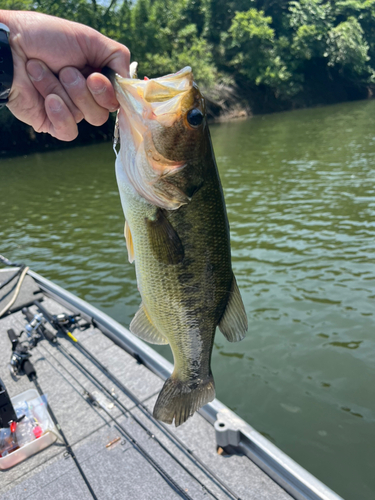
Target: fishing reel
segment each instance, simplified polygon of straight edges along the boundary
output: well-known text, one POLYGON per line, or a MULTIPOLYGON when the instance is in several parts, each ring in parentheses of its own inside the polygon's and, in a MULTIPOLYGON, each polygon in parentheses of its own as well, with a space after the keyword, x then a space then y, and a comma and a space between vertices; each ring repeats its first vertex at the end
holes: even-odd
MULTIPOLYGON (((31 348, 35 347, 42 338, 40 331, 40 327, 44 326, 45 321, 42 314, 38 313, 33 316, 33 317, 25 327, 24 326, 26 334, 29 339, 29 343, 31 348)), ((25 308, 21 311, 26 315, 25 311, 24 311, 25 308)))
POLYGON ((71 315, 66 313, 59 314, 51 316, 40 303, 36 302, 37 307, 42 311, 34 314, 26 307, 21 310, 28 322, 24 328, 28 339, 21 343, 20 338, 23 332, 18 336, 13 329, 8 329, 8 336, 12 345, 12 352, 9 367, 11 373, 14 377, 25 374, 31 379, 35 376, 35 370, 29 360, 31 355, 30 350, 37 346, 38 342, 44 338, 53 343, 57 341, 56 333, 60 328, 67 329, 72 326, 84 330, 90 327, 90 322, 78 323, 81 318, 80 314, 71 315), (53 332, 45 327, 46 322, 50 324, 54 330, 53 332))
POLYGON ((22 311, 29 323, 26 325, 25 330, 29 338, 29 343, 32 349, 43 336, 52 343, 56 342, 56 336, 57 332, 62 330, 64 331, 71 328, 77 328, 81 331, 88 329, 91 325, 88 321, 82 322, 82 318, 79 313, 75 314, 61 313, 52 316, 37 300, 35 303, 40 312, 34 315, 27 307, 23 308, 22 311), (45 327, 46 324, 49 324, 53 331, 45 327))
POLYGON ((42 312, 39 312, 34 315, 28 308, 24 307, 22 311, 28 322, 25 327, 26 333, 29 339, 29 344, 31 349, 36 346, 39 341, 44 338, 52 342, 56 342, 56 333, 49 330, 44 325, 48 322, 42 312))
MULTIPOLYGON (((43 315, 40 313, 36 313, 33 317, 31 321, 25 326, 25 331, 30 338, 45 321, 43 315)), ((27 308, 23 308, 22 312, 26 315, 27 308)))
POLYGON ((7 331, 12 347, 12 352, 9 367, 11 374, 15 377, 26 374, 30 380, 35 376, 35 370, 29 359, 31 355, 30 350, 37 346, 38 342, 44 337, 44 328, 43 324, 45 321, 43 315, 39 313, 34 315, 27 308, 23 308, 22 311, 27 318, 28 322, 18 336, 12 328, 7 331), (21 342, 20 337, 25 330, 27 337, 26 341, 21 342))
POLYGON ((26 374, 30 380, 35 374, 35 370, 32 365, 29 359, 31 355, 29 351, 29 347, 20 342, 19 338, 13 329, 9 329, 7 332, 12 346, 12 351, 11 358, 9 363, 9 367, 10 371, 13 376, 17 376, 26 374))
POLYGON ((52 317, 55 323, 69 328, 73 326, 73 327, 77 327, 82 331, 89 328, 92 325, 88 322, 80 323, 78 322, 82 319, 80 314, 79 313, 75 314, 59 313, 61 314, 53 315, 52 317))

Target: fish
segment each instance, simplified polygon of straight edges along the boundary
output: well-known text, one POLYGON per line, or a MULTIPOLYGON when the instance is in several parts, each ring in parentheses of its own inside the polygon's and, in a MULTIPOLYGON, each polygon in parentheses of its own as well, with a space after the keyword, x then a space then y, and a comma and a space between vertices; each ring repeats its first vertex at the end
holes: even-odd
POLYGON ((127 78, 112 73, 110 77, 119 103, 118 126, 120 145, 116 160, 116 175, 125 221, 125 236, 129 262, 135 262, 138 290, 143 300, 130 325, 130 331, 144 341, 154 344, 169 344, 174 357, 174 369, 159 393, 153 412, 155 418, 168 424, 181 425, 200 408, 215 398, 215 386, 211 368, 211 355, 217 325, 229 342, 236 342, 244 339, 248 326, 245 309, 232 268, 229 226, 224 198, 208 127, 205 100, 195 81, 191 67, 186 67, 176 73, 152 79, 127 78))

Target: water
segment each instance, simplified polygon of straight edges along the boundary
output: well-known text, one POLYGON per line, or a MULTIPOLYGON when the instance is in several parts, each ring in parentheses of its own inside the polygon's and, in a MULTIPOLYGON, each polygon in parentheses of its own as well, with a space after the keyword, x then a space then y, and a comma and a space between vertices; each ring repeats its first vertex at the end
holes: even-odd
MULTIPOLYGON (((238 413, 284 451, 346 499, 373 499, 375 495, 375 383, 375 320, 375 100, 258 117, 250 120, 213 126, 211 130, 225 193, 231 227, 233 263, 249 319, 249 334, 243 342, 231 345, 218 332, 213 353, 213 366, 218 398, 238 413)), ((128 263, 123 234, 124 221, 115 180, 111 145, 106 144, 0 161, 0 251, 14 260, 27 262, 32 268, 98 307, 128 327, 140 303, 133 266, 128 263)), ((168 346, 159 350, 171 360, 168 346)))

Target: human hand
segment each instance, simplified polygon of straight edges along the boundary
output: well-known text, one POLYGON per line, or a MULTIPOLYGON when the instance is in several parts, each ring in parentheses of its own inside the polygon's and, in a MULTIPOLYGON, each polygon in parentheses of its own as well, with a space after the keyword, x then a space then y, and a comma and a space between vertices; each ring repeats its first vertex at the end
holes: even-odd
POLYGON ((46 132, 63 141, 72 141, 78 134, 77 124, 84 118, 93 125, 102 125, 108 118, 109 111, 118 109, 118 103, 112 86, 108 79, 96 71, 107 65, 121 75, 128 76, 130 53, 126 47, 102 35, 93 29, 80 24, 35 12, 15 11, 0 11, 0 20, 10 28, 10 41, 14 65, 14 79, 7 106, 18 119, 30 125, 38 132, 46 132))

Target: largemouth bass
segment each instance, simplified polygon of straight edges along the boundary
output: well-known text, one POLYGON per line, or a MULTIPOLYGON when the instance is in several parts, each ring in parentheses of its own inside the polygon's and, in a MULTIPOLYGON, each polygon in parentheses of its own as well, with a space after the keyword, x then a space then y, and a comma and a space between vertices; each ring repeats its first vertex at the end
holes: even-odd
POLYGON ((125 238, 130 262, 135 261, 137 281, 142 303, 130 325, 131 332, 147 342, 158 344, 170 344, 174 359, 174 371, 161 390, 153 412, 155 419, 179 426, 201 407, 215 398, 215 389, 210 364, 215 332, 217 325, 230 343, 243 339, 247 330, 247 318, 231 264, 229 228, 224 199, 206 120, 205 101, 193 79, 191 68, 187 67, 177 73, 150 80, 141 80, 111 75, 120 107, 118 121, 121 145, 116 162, 116 173, 125 219, 125 238))

